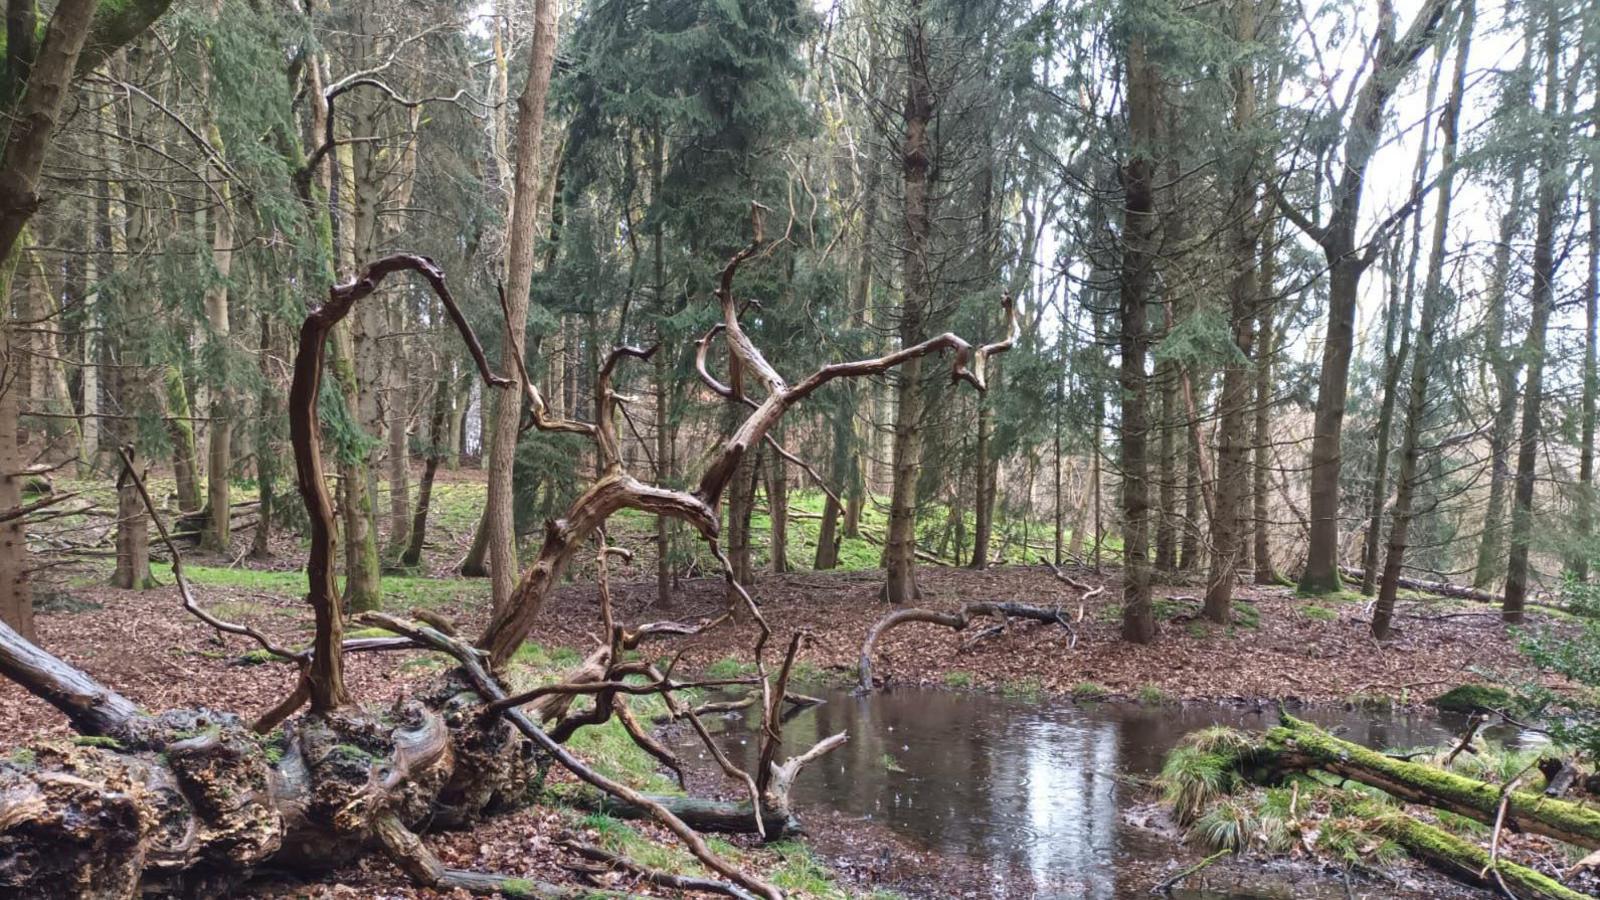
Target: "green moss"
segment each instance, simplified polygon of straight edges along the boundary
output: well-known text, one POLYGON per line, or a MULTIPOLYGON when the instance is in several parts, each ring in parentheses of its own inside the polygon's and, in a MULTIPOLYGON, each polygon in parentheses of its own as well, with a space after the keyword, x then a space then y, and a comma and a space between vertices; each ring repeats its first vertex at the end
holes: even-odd
POLYGON ((1458 686, 1431 700, 1429 704, 1443 711, 1469 713, 1506 709, 1514 705, 1515 697, 1510 691, 1496 686, 1469 684, 1458 686))
POLYGON ((514 878, 504 881, 500 886, 500 892, 513 897, 531 897, 539 895, 537 883, 526 879, 514 878))
POLYGON ((896 773, 902 773, 906 771, 890 753, 883 753, 880 759, 880 764, 884 770, 896 773))
POLYGON ((27 748, 17 748, 10 753, 7 758, 11 764, 24 768, 33 768, 37 763, 37 756, 34 750, 27 748))
POLYGON ((122 743, 114 738, 103 736, 80 735, 72 737, 72 742, 78 746, 100 748, 119 751, 123 749, 122 743))
POLYGON ((379 627, 367 627, 345 633, 346 638, 354 639, 359 638, 376 638, 395 637, 395 633, 385 628, 379 627))
POLYGON ((1309 604, 1300 608, 1301 614, 1310 619, 1322 621, 1328 621, 1335 620, 1340 616, 1337 612, 1322 606, 1314 604, 1309 604))
MULTIPOLYGON (((1270 750, 1303 754, 1318 764, 1346 774, 1358 769, 1373 773, 1392 784, 1410 784, 1458 810, 1469 810, 1491 820, 1500 804, 1502 786, 1472 779, 1423 764, 1394 759, 1384 754, 1334 737, 1310 724, 1285 715, 1283 725, 1267 731, 1265 742, 1270 750)), ((1524 791, 1514 791, 1509 796, 1509 809, 1513 815, 1542 821, 1566 833, 1583 836, 1600 844, 1600 812, 1566 801, 1524 791)))

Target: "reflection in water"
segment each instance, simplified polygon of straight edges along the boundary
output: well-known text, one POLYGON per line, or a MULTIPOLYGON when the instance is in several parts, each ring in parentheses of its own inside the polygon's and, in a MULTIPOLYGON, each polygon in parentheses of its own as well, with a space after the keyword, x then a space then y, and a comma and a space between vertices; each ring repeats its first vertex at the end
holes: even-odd
MULTIPOLYGON (((1204 705, 1146 707, 1122 704, 1023 703, 989 695, 903 688, 859 698, 843 691, 824 692, 827 702, 794 718, 784 727, 786 749, 798 753, 825 735, 849 731, 849 742, 806 770, 792 795, 799 808, 824 807, 879 822, 925 849, 959 857, 992 872, 992 896, 1115 898, 1147 890, 1117 883, 1124 862, 1167 859, 1172 846, 1159 836, 1127 824, 1119 813, 1135 799, 1116 774, 1156 775, 1166 753, 1185 732, 1217 723, 1257 731, 1269 725, 1273 711, 1204 705)), ((1350 712, 1335 709, 1303 712, 1304 716, 1356 742, 1379 748, 1409 748, 1447 741, 1464 727, 1461 718, 1416 713, 1350 712)), ((732 758, 754 766, 757 747, 744 720, 736 717, 720 739, 732 758)), ((691 736, 681 747, 690 760, 705 753, 691 736)))

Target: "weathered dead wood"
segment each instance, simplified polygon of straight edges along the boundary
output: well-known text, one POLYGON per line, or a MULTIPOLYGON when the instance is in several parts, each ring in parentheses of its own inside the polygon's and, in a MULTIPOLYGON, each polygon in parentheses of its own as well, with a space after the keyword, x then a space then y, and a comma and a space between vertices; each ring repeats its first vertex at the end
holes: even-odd
POLYGON ((1011 602, 980 601, 965 604, 956 611, 944 612, 920 608, 898 609, 884 616, 868 631, 860 652, 858 664, 858 691, 869 692, 873 689, 872 657, 877 643, 889 630, 911 622, 922 622, 944 626, 959 632, 965 630, 975 619, 983 617, 1018 618, 1060 625, 1070 632, 1072 628, 1060 607, 1044 607, 1011 602))
POLYGON ((443 273, 431 259, 413 254, 395 254, 370 263, 352 281, 330 287, 328 301, 306 317, 300 332, 288 402, 290 438, 295 453, 297 485, 308 514, 311 529, 307 571, 309 591, 306 599, 315 614, 316 626, 309 677, 310 705, 313 712, 325 712, 349 702, 342 669, 343 618, 331 563, 336 521, 322 465, 320 424, 317 409, 328 335, 358 301, 374 292, 388 275, 407 270, 416 272, 427 281, 457 327, 485 381, 492 386, 507 386, 509 382, 492 372, 481 345, 451 294, 443 273))
MULTIPOLYGON (((683 842, 693 855, 708 867, 757 895, 770 900, 781 900, 782 892, 762 880, 741 871, 716 855, 694 829, 666 807, 633 788, 609 778, 585 764, 515 707, 504 710, 504 717, 511 725, 531 739, 559 763, 583 781, 621 802, 645 810, 683 842)), ((504 701, 508 696, 484 664, 482 652, 427 626, 419 626, 380 614, 368 613, 367 618, 420 643, 453 656, 479 695, 489 704, 504 701)))
MULTIPOLYGON (((1471 587, 1447 582, 1429 581, 1406 577, 1399 577, 1396 583, 1401 587, 1411 590, 1457 599, 1462 599, 1485 603, 1499 604, 1502 600, 1501 595, 1471 587)), ((1363 579, 1365 573, 1361 569, 1341 566, 1340 570, 1342 575, 1355 580, 1363 579)))

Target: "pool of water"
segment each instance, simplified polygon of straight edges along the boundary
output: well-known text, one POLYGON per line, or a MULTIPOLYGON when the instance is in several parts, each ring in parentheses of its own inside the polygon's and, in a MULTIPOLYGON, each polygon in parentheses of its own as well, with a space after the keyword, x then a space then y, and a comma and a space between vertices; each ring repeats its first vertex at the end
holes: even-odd
MULTIPOLYGON (((990 873, 983 896, 1112 898, 1148 895, 1151 863, 1166 864, 1177 852, 1173 839, 1130 820, 1129 812, 1149 798, 1121 776, 1153 776, 1182 734, 1217 723, 1259 732, 1271 724, 1277 710, 1193 704, 1149 706, 1120 703, 1027 702, 992 695, 931 689, 900 688, 861 697, 839 690, 818 692, 827 702, 793 717, 784 727, 785 755, 801 752, 822 737, 847 730, 849 742, 812 765, 800 777, 791 796, 799 810, 820 809, 882 825, 913 846, 990 873), (1141 871, 1138 888, 1128 882, 1141 871)), ((1446 742, 1464 730, 1464 717, 1413 712, 1349 711, 1333 708, 1297 712, 1349 740, 1377 748, 1411 748, 1446 742)), ((746 766, 754 766, 758 740, 749 732, 754 717, 747 713, 727 717, 717 738, 729 755, 746 766)), ((1256 888, 1182 894, 1191 898, 1323 895, 1317 884, 1297 884, 1285 894, 1281 883, 1256 888)), ((690 734, 679 745, 686 759, 708 762, 704 748, 690 734)), ((1343 881, 1328 879, 1326 896, 1344 897, 1343 881)), ((1504 732, 1490 735, 1515 744, 1517 735, 1504 732)))

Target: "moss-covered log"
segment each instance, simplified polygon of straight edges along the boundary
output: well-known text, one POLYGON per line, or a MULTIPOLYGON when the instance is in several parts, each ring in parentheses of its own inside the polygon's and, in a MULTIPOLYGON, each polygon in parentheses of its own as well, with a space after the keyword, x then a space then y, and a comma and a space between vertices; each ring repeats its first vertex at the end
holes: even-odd
POLYGON ((1374 804, 1370 827, 1372 831, 1396 842, 1412 855, 1451 876, 1472 883, 1496 885, 1496 874, 1515 897, 1539 900, 1589 900, 1589 895, 1567 888, 1556 880, 1527 867, 1502 859, 1491 860, 1489 853, 1476 844, 1462 839, 1442 829, 1395 810, 1382 808, 1374 804))
MULTIPOLYGON (((1266 745, 1279 768, 1298 770, 1319 769, 1380 789, 1400 799, 1440 809, 1493 825, 1501 804, 1503 787, 1451 773, 1425 764, 1399 760, 1333 736, 1311 724, 1285 715, 1282 724, 1266 733, 1266 745)), ((1513 831, 1540 834, 1587 849, 1600 848, 1600 811, 1528 791, 1511 791, 1506 806, 1505 827, 1513 831)))

